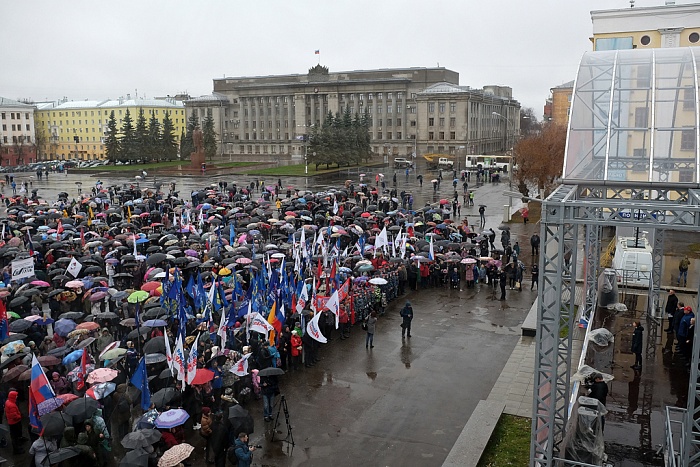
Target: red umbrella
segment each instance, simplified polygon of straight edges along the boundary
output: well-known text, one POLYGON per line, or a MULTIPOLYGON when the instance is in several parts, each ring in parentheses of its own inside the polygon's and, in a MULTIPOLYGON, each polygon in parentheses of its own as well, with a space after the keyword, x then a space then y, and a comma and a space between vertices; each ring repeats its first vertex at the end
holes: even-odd
POLYGON ((161 283, 157 281, 152 281, 144 284, 141 288, 141 290, 149 292, 151 292, 157 289, 161 286, 161 283))
POLYGON ((64 403, 62 404, 66 405, 75 400, 79 398, 77 395, 70 393, 66 394, 60 394, 55 397, 59 399, 64 403))
POLYGON ((95 322, 85 322, 78 324, 75 329, 85 329, 90 331, 95 330, 100 328, 99 324, 95 322))
POLYGON ((193 385, 199 385, 204 384, 214 379, 214 372, 210 370, 206 369, 197 369, 196 374, 194 378, 191 383, 193 385))

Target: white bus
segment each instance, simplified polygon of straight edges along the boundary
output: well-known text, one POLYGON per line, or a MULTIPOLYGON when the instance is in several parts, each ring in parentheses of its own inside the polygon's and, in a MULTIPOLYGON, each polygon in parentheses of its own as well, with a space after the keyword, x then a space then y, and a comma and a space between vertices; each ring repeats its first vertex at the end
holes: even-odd
POLYGON ((511 164, 516 164, 511 156, 483 155, 466 155, 465 169, 470 170, 487 169, 491 170, 496 169, 501 171, 510 172, 512 168, 511 164))

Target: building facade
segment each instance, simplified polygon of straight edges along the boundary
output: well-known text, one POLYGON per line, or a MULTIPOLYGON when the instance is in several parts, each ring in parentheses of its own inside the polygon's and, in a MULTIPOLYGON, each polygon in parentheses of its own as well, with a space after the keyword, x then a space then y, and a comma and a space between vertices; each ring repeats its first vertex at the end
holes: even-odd
POLYGON ((551 102, 550 121, 556 124, 563 125, 568 125, 571 107, 571 101, 572 99, 574 80, 568 82, 550 89, 551 95, 549 102, 551 102))
POLYGON ((134 126, 141 108, 148 122, 153 114, 161 124, 167 111, 173 124, 175 138, 178 142, 186 126, 184 106, 181 101, 170 99, 132 99, 128 95, 126 99, 95 101, 70 101, 41 103, 37 104, 36 118, 37 122, 36 137, 39 150, 39 160, 76 160, 81 161, 106 159, 106 151, 104 143, 109 116, 114 111, 118 130, 122 125, 124 117, 128 109, 134 126))
POLYGON ((35 138, 35 106, 10 99, 0 97, 0 165, 7 166, 12 166, 28 164, 36 161, 37 155, 37 150, 35 138))
MULTIPOLYGON (((353 114, 369 114, 371 125, 372 148, 375 154, 400 156, 441 148, 447 151, 469 144, 466 136, 472 134, 467 129, 469 107, 465 103, 470 99, 479 100, 508 118, 520 105, 509 96, 505 98, 500 95, 505 88, 492 87, 483 91, 459 89, 459 73, 443 68, 414 68, 332 72, 318 64, 305 74, 258 77, 237 77, 214 79, 214 94, 185 101, 187 118, 194 113, 201 122, 207 111, 212 111, 218 135, 220 153, 229 155, 280 154, 304 157, 305 139, 313 127, 323 123, 328 113, 342 113, 347 108, 353 114), (440 104, 451 110, 459 100, 461 130, 457 128, 457 106, 452 113, 444 112, 446 123, 442 141, 437 124, 431 141, 427 125, 430 118, 439 119, 440 104), (446 100, 448 95, 429 91, 435 85, 451 86, 459 90, 453 101, 446 100), (430 117, 428 101, 435 98, 435 116, 430 117), (453 130, 449 131, 450 115, 455 118, 453 130), (466 135, 460 140, 456 134, 466 135)), ((494 145, 499 142, 504 149, 507 144, 504 134, 488 133, 494 145)), ((502 121, 503 132, 515 132, 519 125, 516 118, 513 126, 508 125, 509 120, 502 121)), ((488 111, 487 120, 501 119, 488 111)))
POLYGON ((700 4, 690 4, 676 5, 674 1, 666 1, 665 5, 650 7, 638 7, 622 9, 591 11, 592 27, 593 35, 591 39, 595 51, 635 49, 700 46, 700 4))

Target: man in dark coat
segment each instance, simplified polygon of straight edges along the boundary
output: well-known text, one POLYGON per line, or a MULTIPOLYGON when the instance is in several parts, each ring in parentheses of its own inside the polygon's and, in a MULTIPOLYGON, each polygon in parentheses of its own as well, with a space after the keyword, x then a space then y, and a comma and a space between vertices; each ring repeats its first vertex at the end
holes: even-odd
MULTIPOLYGON (((601 402, 605 407, 608 393, 609 390, 607 384, 600 373, 595 373, 591 375, 592 383, 588 386, 590 391, 589 397, 594 398, 601 402)), ((602 425, 602 431, 604 432, 605 421, 605 417, 601 415, 602 425)))
POLYGON ((668 327, 664 330, 667 332, 672 332, 673 330, 674 315, 675 315, 678 305, 678 298, 675 294, 675 292, 672 288, 671 290, 669 290, 666 304, 665 309, 669 322, 668 327))
POLYGON ((411 304, 407 300, 405 306, 401 309, 400 315, 402 318, 402 322, 401 326, 402 330, 402 338, 404 338, 407 332, 409 339, 411 336, 411 324, 413 317, 413 310, 411 304))
POLYGON ((506 289, 507 273, 505 269, 501 269, 499 276, 499 282, 501 293, 500 301, 501 300, 503 301, 506 300, 506 289))
POLYGON ((630 367, 636 370, 641 370, 642 366, 642 357, 643 337, 643 333, 644 329, 639 321, 634 321, 633 323, 634 331, 632 336, 631 345, 631 351, 635 356, 635 363, 630 367))

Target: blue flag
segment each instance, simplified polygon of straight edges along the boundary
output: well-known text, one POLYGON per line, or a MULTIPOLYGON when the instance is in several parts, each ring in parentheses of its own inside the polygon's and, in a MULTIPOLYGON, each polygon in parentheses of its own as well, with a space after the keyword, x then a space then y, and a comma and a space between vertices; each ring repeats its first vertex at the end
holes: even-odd
POLYGON ((138 367, 131 379, 132 384, 141 391, 141 406, 144 411, 147 411, 150 407, 151 403, 151 399, 146 368, 145 357, 140 360, 138 367))
POLYGON ((232 248, 235 242, 235 230, 233 222, 231 222, 230 225, 229 244, 232 248))

